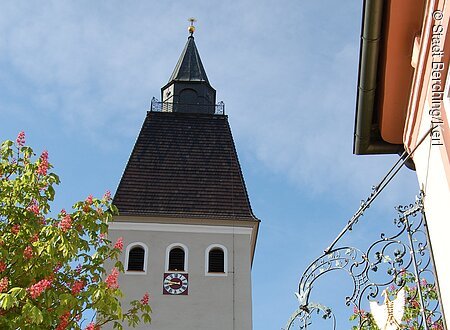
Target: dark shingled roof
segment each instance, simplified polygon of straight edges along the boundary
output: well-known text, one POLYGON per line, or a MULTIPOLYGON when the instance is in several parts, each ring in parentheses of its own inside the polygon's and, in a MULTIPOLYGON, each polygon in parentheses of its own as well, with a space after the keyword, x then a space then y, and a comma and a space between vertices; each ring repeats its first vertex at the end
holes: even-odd
POLYGON ((201 81, 205 82, 209 84, 207 76, 199 55, 197 48, 194 41, 194 37, 190 36, 182 52, 175 68, 168 82, 175 81, 201 81))
POLYGON ((148 112, 142 128, 125 170, 113 201, 118 208, 120 215, 154 215, 170 217, 257 220, 252 212, 229 125, 227 116, 221 115, 178 113, 168 112, 148 112))

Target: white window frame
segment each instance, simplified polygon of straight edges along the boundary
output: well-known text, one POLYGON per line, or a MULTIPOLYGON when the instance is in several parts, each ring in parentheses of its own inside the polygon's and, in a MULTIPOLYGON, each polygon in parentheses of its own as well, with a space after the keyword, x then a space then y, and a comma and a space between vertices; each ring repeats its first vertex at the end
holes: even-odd
POLYGON ((187 246, 181 243, 171 243, 166 249, 165 268, 165 272, 188 273, 188 250, 187 246), (184 270, 182 271, 169 271, 169 257, 170 251, 174 248, 180 248, 184 250, 184 270))
POLYGON ((125 274, 134 275, 146 275, 147 273, 147 268, 148 252, 148 248, 146 244, 142 242, 133 242, 129 244, 128 244, 126 248, 125 259, 125 264, 124 262, 125 268, 125 274), (129 253, 132 248, 136 247, 138 246, 144 249, 144 260, 143 271, 128 271, 128 267, 129 253))
POLYGON ((227 249, 224 245, 218 244, 210 244, 205 251, 205 276, 213 276, 220 277, 227 276, 228 274, 228 253, 227 249), (213 272, 208 272, 209 260, 209 252, 215 248, 220 248, 224 253, 224 271, 223 273, 213 272))

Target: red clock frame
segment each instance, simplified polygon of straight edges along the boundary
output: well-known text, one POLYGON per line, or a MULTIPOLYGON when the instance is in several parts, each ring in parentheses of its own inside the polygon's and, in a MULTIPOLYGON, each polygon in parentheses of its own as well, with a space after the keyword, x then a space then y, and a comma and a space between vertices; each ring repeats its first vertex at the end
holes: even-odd
POLYGON ((164 273, 163 278, 163 295, 188 295, 189 285, 188 278, 188 274, 184 273, 178 273, 164 273))

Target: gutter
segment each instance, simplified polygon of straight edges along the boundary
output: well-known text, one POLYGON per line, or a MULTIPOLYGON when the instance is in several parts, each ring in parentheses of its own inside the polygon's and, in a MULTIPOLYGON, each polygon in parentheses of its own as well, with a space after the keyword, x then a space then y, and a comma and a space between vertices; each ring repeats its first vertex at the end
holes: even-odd
POLYGON ((380 46, 381 33, 383 22, 383 0, 364 0, 361 37, 357 97, 354 136, 353 153, 358 155, 363 154, 390 154, 401 153, 403 150, 403 145, 391 144, 383 141, 379 134, 373 134, 373 120, 376 97, 377 80, 380 46))

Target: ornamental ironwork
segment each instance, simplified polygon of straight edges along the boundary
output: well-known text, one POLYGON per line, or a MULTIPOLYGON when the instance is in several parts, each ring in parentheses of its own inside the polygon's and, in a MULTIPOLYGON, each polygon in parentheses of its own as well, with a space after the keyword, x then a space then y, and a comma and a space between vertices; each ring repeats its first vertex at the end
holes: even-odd
POLYGON ((427 330, 447 330, 445 316, 442 312, 439 290, 428 232, 424 207, 424 192, 420 193, 415 202, 409 205, 396 207, 398 215, 394 221, 395 232, 391 234, 383 233, 364 250, 350 246, 335 247, 340 239, 356 225, 364 213, 430 134, 435 127, 431 127, 409 154, 405 151, 398 160, 383 178, 378 185, 374 186, 367 199, 362 201, 358 209, 328 248, 309 265, 301 277, 296 294, 299 308, 291 315, 283 330, 306 329, 313 323, 313 319, 320 316, 327 325, 321 324, 319 328, 337 329, 336 318, 331 308, 310 300, 311 292, 317 280, 335 271, 341 271, 348 275, 352 281, 352 290, 345 298, 345 305, 354 308, 350 320, 358 324, 352 326, 352 330, 371 330, 375 329, 392 330, 400 329, 427 330), (370 306, 370 312, 362 310, 366 306, 370 306))
MULTIPOLYGON (((298 300, 299 306, 288 321, 284 329, 307 329, 312 322, 314 316, 320 315, 324 320, 328 320, 330 329, 336 329, 336 318, 329 307, 310 301, 310 294, 315 282, 320 278, 333 271, 343 271, 350 276, 353 285, 352 290, 345 299, 346 306, 353 306, 354 313, 353 320, 358 323, 355 329, 377 329, 372 327, 376 321, 373 313, 363 312, 363 306, 367 305, 367 301, 383 301, 380 297, 383 292, 386 296, 385 302, 390 302, 389 296, 394 296, 403 289, 408 293, 404 303, 406 309, 417 310, 416 314, 412 312, 409 322, 417 329, 446 329, 440 309, 437 284, 431 250, 428 239, 428 234, 423 204, 423 193, 421 193, 413 204, 397 207, 398 216, 394 221, 396 233, 389 235, 381 233, 378 240, 372 243, 367 250, 363 251, 357 248, 347 246, 328 249, 319 257, 311 263, 301 277, 296 295, 298 300)), ((382 329, 401 329, 397 326, 391 327, 378 325, 382 329)), ((386 313, 386 323, 390 316, 386 313)))
POLYGON ((150 108, 150 112, 178 112, 176 111, 185 112, 200 112, 211 113, 217 115, 225 115, 225 105, 223 100, 216 104, 193 104, 179 103, 165 102, 161 102, 157 99, 154 96, 151 101, 150 108))

